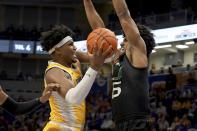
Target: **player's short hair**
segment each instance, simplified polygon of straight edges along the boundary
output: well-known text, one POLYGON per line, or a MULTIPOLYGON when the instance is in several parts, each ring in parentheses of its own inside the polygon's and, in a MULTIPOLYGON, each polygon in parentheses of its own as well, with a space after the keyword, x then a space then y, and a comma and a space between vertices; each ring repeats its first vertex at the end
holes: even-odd
MULTIPOLYGON (((151 33, 150 29, 146 26, 145 25, 137 24, 138 29, 142 38, 145 42, 146 45, 147 57, 149 57, 151 53, 155 46, 155 41, 153 35, 153 33, 151 33)), ((125 34, 123 33, 124 38, 125 36, 125 34)))
POLYGON ((146 26, 145 25, 137 24, 137 26, 139 30, 141 36, 143 40, 144 40, 146 45, 147 54, 148 58, 152 52, 153 48, 154 50, 155 45, 155 41, 153 35, 153 33, 151 33, 150 29, 146 26))
POLYGON ((74 33, 73 32, 71 29, 66 26, 61 24, 62 25, 55 25, 51 30, 44 32, 41 33, 40 42, 43 48, 43 50, 48 52, 51 48, 52 48, 63 39, 67 36, 71 36, 72 37, 74 33))

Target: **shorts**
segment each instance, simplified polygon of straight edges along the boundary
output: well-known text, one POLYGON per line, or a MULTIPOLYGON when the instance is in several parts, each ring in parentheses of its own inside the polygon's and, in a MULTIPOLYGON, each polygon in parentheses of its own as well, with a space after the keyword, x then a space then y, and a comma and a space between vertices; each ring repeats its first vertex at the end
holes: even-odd
POLYGON ((51 122, 51 121, 47 123, 43 130, 44 131, 81 131, 83 130, 77 127, 68 126, 67 124, 59 123, 51 122))
POLYGON ((130 119, 132 120, 127 120, 119 122, 116 122, 115 131, 151 131, 151 125, 149 121, 145 119, 130 119))

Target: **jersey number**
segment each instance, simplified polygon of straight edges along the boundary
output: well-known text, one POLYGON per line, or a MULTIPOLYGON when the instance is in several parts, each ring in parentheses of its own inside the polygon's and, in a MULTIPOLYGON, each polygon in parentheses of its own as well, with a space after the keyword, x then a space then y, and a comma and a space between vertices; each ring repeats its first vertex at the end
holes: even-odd
POLYGON ((121 84, 121 81, 118 82, 113 82, 113 86, 112 99, 114 99, 114 98, 119 96, 121 93, 121 88, 116 86, 121 84))

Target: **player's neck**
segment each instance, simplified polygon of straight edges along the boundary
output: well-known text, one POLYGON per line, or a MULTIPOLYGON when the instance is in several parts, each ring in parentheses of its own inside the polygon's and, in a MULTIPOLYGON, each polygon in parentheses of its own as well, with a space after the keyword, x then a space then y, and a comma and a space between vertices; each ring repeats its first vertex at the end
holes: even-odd
POLYGON ((119 62, 119 58, 125 54, 125 52, 120 52, 122 51, 118 50, 115 55, 113 63, 115 63, 119 62))
POLYGON ((71 63, 64 60, 53 60, 53 61, 58 63, 66 67, 71 68, 72 66, 72 61, 71 63))

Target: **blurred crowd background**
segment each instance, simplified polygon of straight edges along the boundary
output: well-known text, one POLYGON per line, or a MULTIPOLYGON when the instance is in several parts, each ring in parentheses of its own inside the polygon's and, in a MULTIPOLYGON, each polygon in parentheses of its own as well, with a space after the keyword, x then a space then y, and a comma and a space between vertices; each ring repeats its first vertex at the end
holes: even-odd
MULTIPOLYGON (((191 60, 194 62, 186 63, 181 59, 176 59, 175 64, 168 64, 158 65, 151 60, 149 67, 150 103, 150 121, 153 126, 152 131, 188 131, 197 130, 197 60, 191 60)), ((0 0, 0 40, 11 40, 32 41, 39 41, 40 33, 51 28, 54 24, 65 24, 72 28, 75 34, 74 39, 77 41, 86 39, 90 31, 83 7, 82 1, 78 0, 73 1, 67 0, 57 0, 56 2, 52 0, 46 1, 43 0, 34 2, 7 0, 0 0)), ((44 71, 47 65, 47 61, 50 59, 48 55, 38 54, 15 53, 11 52, 0 52, 0 84, 2 84, 4 91, 17 101, 26 101, 40 96, 43 89, 43 81, 44 71)), ((145 24, 152 29, 156 29, 193 24, 197 24, 197 13, 195 0, 167 0, 163 1, 151 0, 149 1, 139 0, 134 2, 128 1, 128 5, 131 10, 131 15, 137 23, 145 24)), ((108 81, 111 79, 111 65, 105 64, 98 74, 92 89, 86 100, 87 109, 85 131, 113 131, 114 127, 111 111, 111 106, 110 85, 108 81)), ((48 102, 31 113, 19 116, 13 116, 0 108, 0 131, 41 131, 47 122, 49 117, 50 110, 48 102)), ((110 0, 105 1, 93 0, 97 9, 103 18, 108 28, 114 31, 117 35, 121 34, 120 24, 114 10, 110 0)), ((84 75, 88 66, 84 64, 81 68, 84 75)), ((157 56, 158 60, 160 55, 157 56)))

